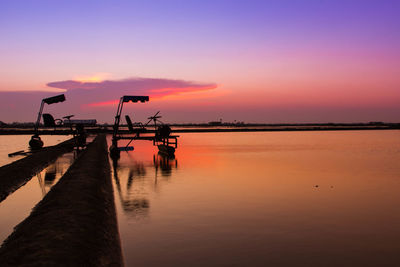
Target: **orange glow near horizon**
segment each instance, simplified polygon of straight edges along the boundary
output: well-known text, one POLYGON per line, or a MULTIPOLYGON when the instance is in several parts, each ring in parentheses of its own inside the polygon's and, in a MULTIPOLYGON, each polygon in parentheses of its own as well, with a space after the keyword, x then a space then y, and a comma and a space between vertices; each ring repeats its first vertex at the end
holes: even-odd
MULTIPOLYGON (((212 96, 209 94, 205 94, 205 92, 209 92, 214 89, 218 87, 217 85, 211 86, 199 88, 197 87, 173 88, 167 88, 155 89, 151 91, 160 94, 150 94, 150 100, 154 101, 158 101, 162 99, 177 100, 184 100, 204 98, 221 96, 223 94, 227 94, 227 91, 218 92, 216 95, 212 96)), ((112 106, 117 105, 119 101, 117 98, 113 100, 107 101, 87 104, 86 106, 93 107, 97 107, 112 106)))
POLYGON ((72 79, 83 83, 88 82, 101 82, 105 80, 110 78, 111 76, 111 74, 109 73, 98 73, 88 76, 77 76, 72 79))

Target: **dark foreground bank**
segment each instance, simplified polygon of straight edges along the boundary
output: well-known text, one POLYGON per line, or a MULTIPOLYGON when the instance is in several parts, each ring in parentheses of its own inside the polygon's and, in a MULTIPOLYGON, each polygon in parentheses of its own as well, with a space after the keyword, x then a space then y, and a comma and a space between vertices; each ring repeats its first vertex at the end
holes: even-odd
POLYGON ((31 155, 11 163, 4 166, 0 167, 0 202, 5 199, 8 195, 16 190, 23 185, 44 168, 54 161, 60 156, 65 153, 72 151, 74 147, 74 142, 72 138, 57 145, 43 148, 42 150, 31 155))
POLYGON ((112 186, 110 176, 110 169, 105 136, 101 135, 95 139, 79 157, 66 173, 45 197, 33 210, 30 216, 17 226, 14 231, 4 242, 0 250, 0 262, 2 266, 19 266, 23 265, 36 266, 122 266, 123 262, 117 225, 112 186))

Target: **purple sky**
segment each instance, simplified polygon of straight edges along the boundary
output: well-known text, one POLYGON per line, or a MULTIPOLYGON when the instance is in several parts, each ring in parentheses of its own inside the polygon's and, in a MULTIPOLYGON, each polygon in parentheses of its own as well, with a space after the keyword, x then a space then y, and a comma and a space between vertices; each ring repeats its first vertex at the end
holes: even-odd
POLYGON ((400 1, 351 1, 326 1, 320 0, 298 1, 205 1, 29 1, 1 0, 0 5, 0 121, 34 121, 41 98, 66 91, 67 102, 45 108, 57 117, 72 113, 78 118, 95 118, 102 122, 112 122, 116 107, 112 102, 124 94, 149 94, 152 100, 146 104, 128 107, 127 111, 142 119, 161 109, 167 122, 204 122, 215 120, 276 123, 281 122, 342 122, 399 121, 400 104, 400 1))

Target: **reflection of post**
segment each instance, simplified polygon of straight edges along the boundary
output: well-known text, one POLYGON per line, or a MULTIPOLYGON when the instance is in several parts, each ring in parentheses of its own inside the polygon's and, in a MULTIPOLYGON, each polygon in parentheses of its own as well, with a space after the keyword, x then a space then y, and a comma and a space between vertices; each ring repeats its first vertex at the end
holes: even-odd
POLYGON ((56 178, 57 170, 57 162, 55 162, 55 163, 49 166, 46 170, 44 177, 44 184, 48 186, 49 187, 51 187, 54 182, 56 178))
POLYGON ((52 186, 54 186, 57 182, 59 178, 63 176, 63 175, 76 158, 76 151, 72 151, 74 152, 67 153, 56 159, 56 161, 48 166, 37 175, 38 176, 39 184, 43 193, 43 196, 49 192, 52 186))
POLYGON ((115 183, 115 189, 120 200, 122 211, 127 215, 131 216, 135 219, 141 219, 148 216, 150 205, 148 198, 149 193, 153 192, 157 193, 157 185, 163 181, 158 181, 158 172, 160 168, 162 177, 166 178, 170 177, 173 169, 177 169, 178 165, 177 161, 175 157, 167 156, 164 154, 153 154, 153 165, 155 169, 155 179, 153 184, 153 178, 148 176, 146 173, 146 169, 151 167, 137 161, 133 158, 129 161, 124 160, 120 161, 117 159, 113 161, 113 176, 115 183))
POLYGON ((46 193, 43 181, 41 174, 41 173, 40 171, 37 175, 40 188, 41 188, 43 198, 46 194, 46 193))
POLYGON ((174 166, 176 170, 178 167, 178 163, 176 158, 174 157, 176 156, 169 156, 163 153, 158 153, 157 155, 153 155, 153 161, 156 171, 156 175, 158 171, 159 166, 161 168, 161 172, 162 176, 167 177, 171 176, 173 166, 174 166))
POLYGON ((153 162, 155 169, 155 180, 154 185, 155 189, 157 189, 158 173, 158 164, 156 164, 156 156, 154 153, 153 158, 153 162))
POLYGON ((121 185, 121 183, 118 172, 123 170, 118 165, 118 160, 113 160, 113 164, 114 178, 118 193, 121 205, 125 213, 132 215, 137 219, 147 217, 149 206, 150 208, 149 201, 145 198, 139 198, 135 196, 132 191, 133 187, 132 186, 135 180, 134 177, 137 176, 145 176, 146 173, 143 164, 135 164, 131 168, 130 166, 127 179, 126 190, 126 194, 124 194, 121 185))
MULTIPOLYGON (((56 179, 59 168, 60 170, 59 163, 59 159, 57 159, 54 163, 50 165, 45 169, 37 174, 39 182, 39 184, 41 188, 43 197, 44 197, 51 188, 56 179), (42 176, 42 172, 44 172, 44 179, 42 176), (47 192, 46 190, 47 187, 47 192)), ((60 177, 62 176, 62 172, 60 172, 60 177)))

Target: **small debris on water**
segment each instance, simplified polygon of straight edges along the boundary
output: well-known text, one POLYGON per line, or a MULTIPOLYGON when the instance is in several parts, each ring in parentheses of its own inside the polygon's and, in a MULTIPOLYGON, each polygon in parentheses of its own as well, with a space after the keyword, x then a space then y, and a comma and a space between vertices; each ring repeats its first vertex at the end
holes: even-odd
POLYGON ((317 188, 320 186, 318 185, 313 186, 317 188))

